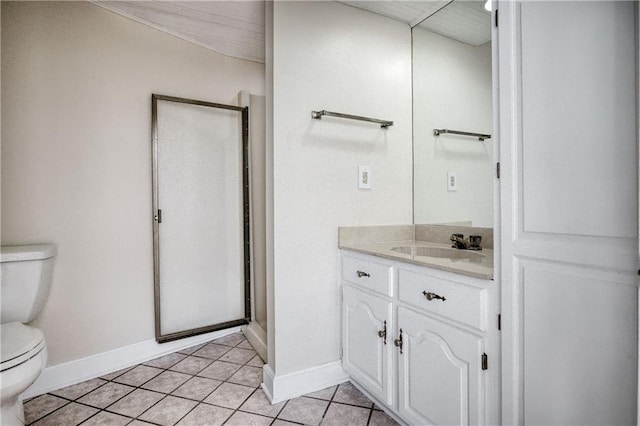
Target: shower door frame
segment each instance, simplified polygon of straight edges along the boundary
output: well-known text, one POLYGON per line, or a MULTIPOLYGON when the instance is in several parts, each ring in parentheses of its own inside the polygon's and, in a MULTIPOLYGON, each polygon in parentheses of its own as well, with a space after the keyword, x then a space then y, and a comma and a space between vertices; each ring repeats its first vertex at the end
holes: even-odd
POLYGON ((250 239, 250 210, 249 179, 249 124, 249 108, 170 96, 156 94, 152 94, 152 190, 154 283, 155 331, 156 342, 162 343, 215 331, 248 324, 251 318, 251 290, 250 239), (244 258, 244 318, 166 334, 162 335, 161 328, 160 283, 160 268, 159 225, 162 221, 158 192, 158 120, 157 105, 158 101, 165 101, 241 112, 242 130, 242 178, 244 258))

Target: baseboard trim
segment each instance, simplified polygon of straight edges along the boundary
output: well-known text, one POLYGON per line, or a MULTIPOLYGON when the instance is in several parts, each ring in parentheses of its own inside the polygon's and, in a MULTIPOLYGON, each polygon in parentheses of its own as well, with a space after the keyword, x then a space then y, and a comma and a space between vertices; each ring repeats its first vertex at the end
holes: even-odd
POLYGON ((221 337, 241 331, 241 326, 218 331, 160 344, 153 339, 148 340, 61 364, 45 368, 35 383, 28 388, 21 396, 22 400, 28 398, 82 382, 168 354, 183 349, 221 337))
POLYGON ((262 386, 265 393, 270 402, 274 404, 343 383, 349 380, 349 377, 343 369, 341 360, 332 362, 313 367, 295 372, 279 375, 274 374, 273 370, 270 365, 265 365, 263 369, 263 382, 262 386))
POLYGON ((254 348, 259 355, 262 360, 266 363, 268 362, 267 355, 267 335, 265 331, 257 322, 253 321, 243 328, 243 332, 245 336, 249 342, 254 348))
POLYGON ((273 384, 274 374, 272 369, 267 363, 263 367, 263 381, 261 386, 267 398, 272 404, 276 403, 273 398, 273 384))

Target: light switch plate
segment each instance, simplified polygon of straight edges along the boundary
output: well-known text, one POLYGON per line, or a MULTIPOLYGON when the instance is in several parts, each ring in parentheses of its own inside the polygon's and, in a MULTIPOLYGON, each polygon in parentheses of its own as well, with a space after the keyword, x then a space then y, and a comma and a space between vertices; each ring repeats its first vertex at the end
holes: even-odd
POLYGON ((371 166, 358 166, 358 189, 371 189, 371 166))
POLYGON ((450 191, 456 191, 457 189, 457 177, 455 172, 450 170, 447 174, 447 190, 450 191))

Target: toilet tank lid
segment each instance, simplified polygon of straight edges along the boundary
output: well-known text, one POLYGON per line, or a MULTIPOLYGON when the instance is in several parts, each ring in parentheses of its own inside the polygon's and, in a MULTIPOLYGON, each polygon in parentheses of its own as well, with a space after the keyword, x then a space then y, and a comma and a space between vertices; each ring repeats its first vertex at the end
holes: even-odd
POLYGON ((47 259, 55 256, 57 252, 55 244, 37 244, 33 245, 26 245, 4 246, 0 247, 0 262, 10 262, 47 259))

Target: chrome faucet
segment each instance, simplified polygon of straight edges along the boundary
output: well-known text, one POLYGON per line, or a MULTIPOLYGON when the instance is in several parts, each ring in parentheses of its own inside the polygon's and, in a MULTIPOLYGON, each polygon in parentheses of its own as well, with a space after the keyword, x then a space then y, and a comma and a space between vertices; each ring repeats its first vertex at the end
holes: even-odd
POLYGON ((452 242, 452 248, 462 249, 466 249, 470 246, 467 240, 465 240, 463 234, 452 234, 450 238, 452 242))
POLYGON ((471 235, 468 240, 464 238, 464 234, 452 234, 450 238, 452 242, 452 248, 471 250, 482 250, 481 245, 480 247, 481 241, 481 236, 475 235, 471 235))

